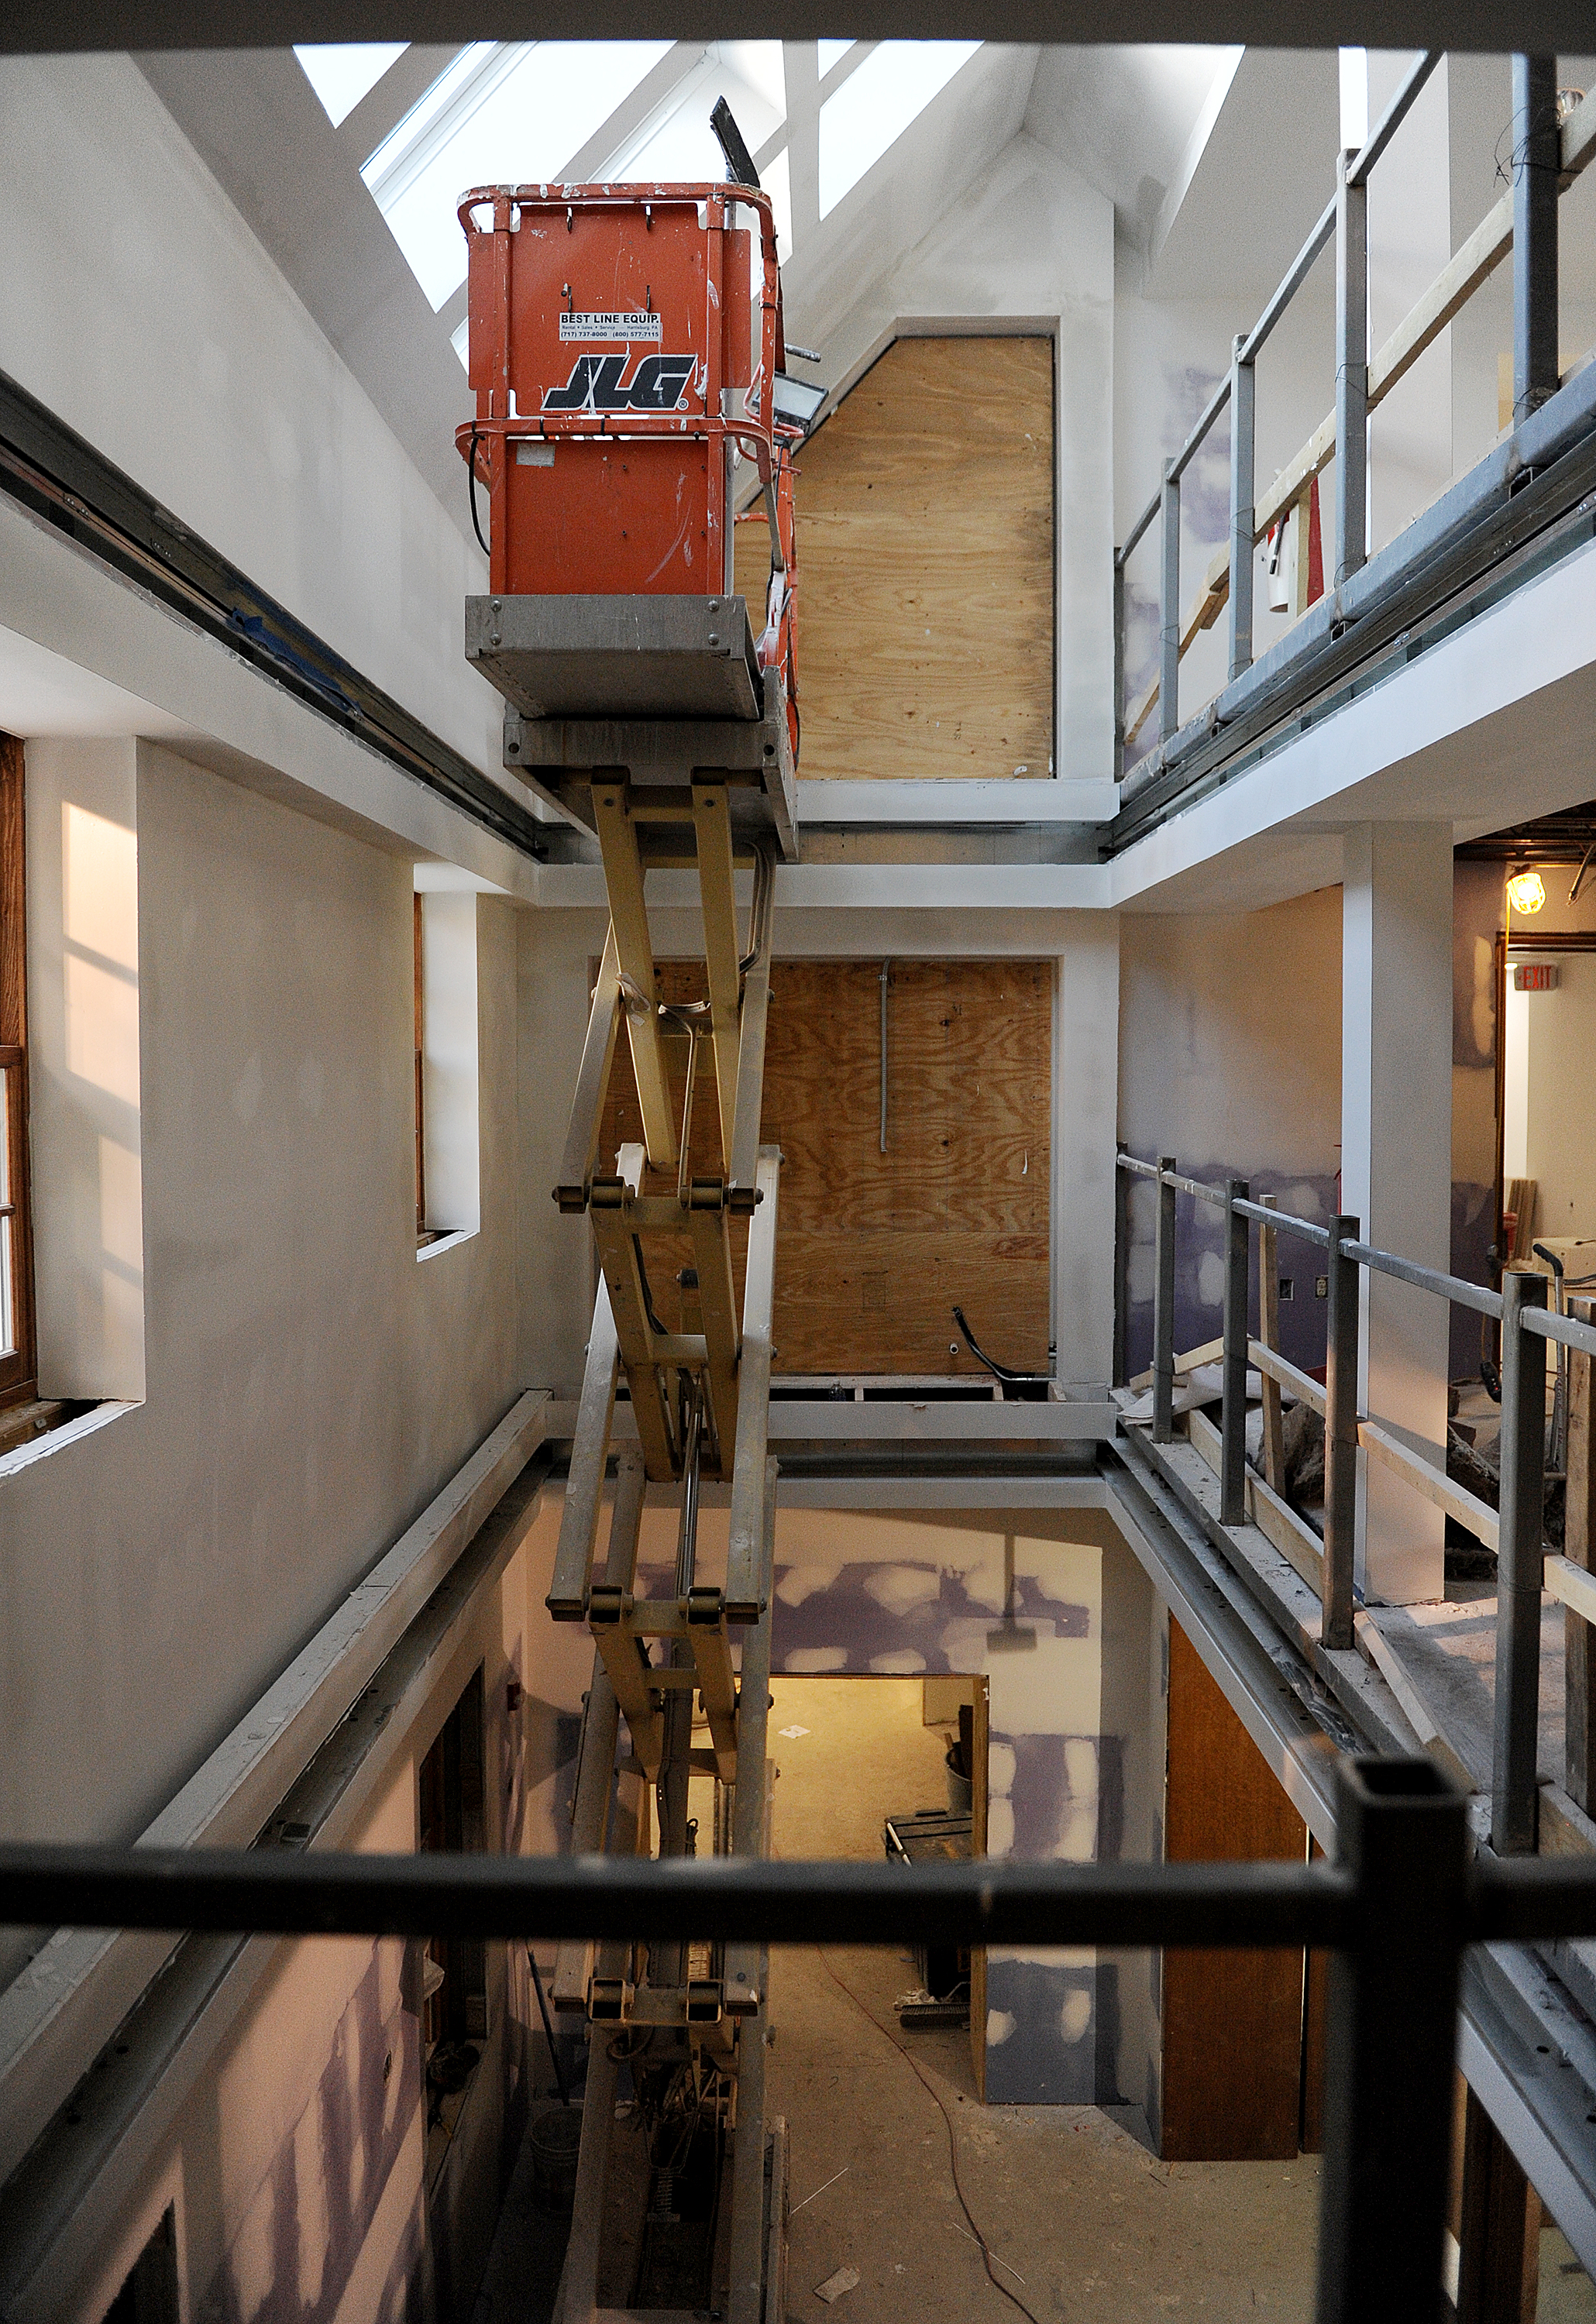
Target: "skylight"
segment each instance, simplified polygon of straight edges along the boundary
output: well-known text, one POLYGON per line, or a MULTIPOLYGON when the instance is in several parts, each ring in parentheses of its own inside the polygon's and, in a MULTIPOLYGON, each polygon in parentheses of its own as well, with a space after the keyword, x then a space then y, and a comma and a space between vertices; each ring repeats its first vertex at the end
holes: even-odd
POLYGON ((774 41, 717 43, 629 140, 603 166, 602 176, 625 182, 720 180, 725 173, 724 158, 708 122, 718 97, 724 97, 752 153, 757 153, 781 128, 785 115, 785 89, 781 44, 774 41))
POLYGON ((976 42, 887 41, 878 43, 822 106, 819 121, 819 209, 826 217, 942 90, 982 44, 976 42))
POLYGON ((407 42, 300 45, 294 52, 333 126, 337 128, 405 51, 407 42))
POLYGON ((363 177, 435 311, 466 278, 466 250, 457 216, 458 197, 474 184, 554 180, 674 44, 658 42, 478 43, 463 52, 362 169, 363 177))
POLYGON ((816 44, 818 77, 823 79, 829 71, 855 44, 853 40, 819 40, 816 44))

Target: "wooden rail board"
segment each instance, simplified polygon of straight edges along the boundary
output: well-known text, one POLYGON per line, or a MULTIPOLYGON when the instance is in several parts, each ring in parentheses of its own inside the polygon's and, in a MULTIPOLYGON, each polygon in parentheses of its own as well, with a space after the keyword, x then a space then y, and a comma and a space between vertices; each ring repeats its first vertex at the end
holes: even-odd
MULTIPOLYGON (((880 1151, 881 962, 777 962, 772 973, 761 1139, 783 1149, 773 1339, 780 1373, 981 1374, 951 1322, 955 1303, 1001 1362, 1045 1371, 1048 1339, 1051 980, 1046 962, 893 961, 888 993, 888 1153, 880 1151)), ((687 1236, 648 1238, 645 1253, 656 1312, 670 1330, 690 1329, 673 1276, 692 1262, 687 1236)), ((628 1054, 618 1047, 600 1141, 601 1167, 640 1127, 628 1054)), ((713 1068, 704 1043, 695 1094, 693 1170, 702 1176, 719 1167, 713 1068)), ((702 994, 702 966, 667 962, 660 969, 661 998, 680 1002, 702 994)), ((667 1069, 679 1120, 683 1046, 667 1040, 667 1069)), ((741 1302, 746 1228, 733 1222, 733 1271, 741 1302)), ((674 1192, 674 1183, 650 1176, 648 1192, 674 1192)))
MULTIPOLYGON (((1054 497, 1052 345, 1045 337, 1007 337, 898 339, 826 420, 798 457, 798 699, 803 724, 800 772, 805 779, 1047 778, 1053 757, 1054 497)), ((760 523, 740 525, 736 537, 736 585, 753 608, 764 604, 769 536, 760 523)))

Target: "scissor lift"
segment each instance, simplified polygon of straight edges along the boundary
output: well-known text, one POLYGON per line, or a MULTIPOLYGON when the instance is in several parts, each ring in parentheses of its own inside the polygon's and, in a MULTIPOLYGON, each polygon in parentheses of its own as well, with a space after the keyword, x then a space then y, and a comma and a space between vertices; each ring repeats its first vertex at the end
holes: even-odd
MULTIPOLYGON (((777 411, 784 361, 774 231, 767 196, 733 185, 478 188, 459 205, 470 252, 471 375, 478 417, 457 431, 473 491, 488 496, 490 595, 466 602, 466 653, 505 696, 504 761, 599 843, 611 911, 555 1197, 564 1213, 588 1215, 600 1271, 549 1609, 556 1620, 586 1622, 595 1644, 572 1820, 576 1852, 688 1852, 690 1778, 713 1777, 716 1852, 764 1853, 775 1466, 767 1446, 779 1152, 759 1144, 776 862, 796 857, 792 447, 804 432, 777 411), (696 868, 704 917, 705 999, 663 1006, 644 902, 649 870, 696 868), (771 540, 770 583, 758 633, 732 581, 735 469, 753 462, 771 540), (680 1493, 675 1589, 660 1599, 636 1595, 639 1526, 650 1483, 680 1493), (730 1545, 723 1582, 698 1580, 698 1486, 706 1474, 731 1483, 730 1545), (623 1026, 641 1111, 642 1139, 601 1151, 605 1102, 623 1026), (657 1315, 649 1259, 687 1239, 678 1330, 657 1315), (740 865, 754 874, 744 943, 733 884, 740 865), (602 1565, 596 1558, 611 1455, 619 1464, 602 1565), (734 1297, 733 1237, 747 1236, 743 1302, 734 1297), (693 1698, 701 1702, 709 1740, 693 1745, 693 1698), (617 1425, 623 1379, 637 1444, 617 1425)), ((573 2223, 558 2313, 562 2324, 719 2308, 736 2324, 783 2324, 786 2133, 765 2114, 766 1961, 758 1946, 563 1946, 552 1997, 587 2020, 591 2047, 573 2223), (635 2104, 617 2125, 614 2096, 625 2063, 635 2104)))

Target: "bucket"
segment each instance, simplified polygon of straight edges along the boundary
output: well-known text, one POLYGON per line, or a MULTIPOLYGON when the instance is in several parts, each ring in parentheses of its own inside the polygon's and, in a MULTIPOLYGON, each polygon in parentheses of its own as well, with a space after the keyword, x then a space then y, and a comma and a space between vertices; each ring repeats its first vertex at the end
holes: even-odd
POLYGON ((561 2106, 540 2116, 530 2126, 529 2143, 531 2155, 534 2200, 539 2208, 549 2210, 568 2210, 574 2201, 583 2116, 581 2107, 561 2106))
POLYGON ((954 1746, 945 1754, 949 1812, 957 1816, 973 1812, 973 1782, 971 1776, 961 1772, 956 1763, 960 1747, 954 1746))

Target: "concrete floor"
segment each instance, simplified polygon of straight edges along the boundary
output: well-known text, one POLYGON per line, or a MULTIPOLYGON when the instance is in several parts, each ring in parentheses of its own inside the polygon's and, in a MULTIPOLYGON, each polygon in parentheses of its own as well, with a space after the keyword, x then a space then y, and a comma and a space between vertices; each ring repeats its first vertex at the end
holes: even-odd
MULTIPOLYGON (((909 1956, 841 1944, 778 1952, 773 1959, 770 2105, 787 2117, 792 2148, 789 2324, 983 2324, 1019 2313, 988 2282, 949 2171, 949 2120, 965 2198, 1010 2292, 1044 2324, 1166 2324, 1170 2318, 1308 2319, 1312 2313, 1318 2172, 1315 2157, 1287 2163, 1164 2164, 1121 2122, 1093 2107, 984 2108, 978 2101, 967 2034, 949 2028, 900 2034, 892 2004, 915 1980, 909 1956), (859 2283, 828 2306, 814 2290, 844 2267, 858 2271, 859 2283)), ((776 1677, 770 1751, 780 1768, 772 1824, 778 1854, 874 1858, 887 1812, 946 1803, 942 1733, 924 1728, 918 1680, 776 1677)), ((564 2223, 533 2209, 525 2152, 508 2196, 473 2324, 539 2324, 549 2314, 564 2242, 564 2223)), ((1596 2318, 1596 2293, 1558 2233, 1543 2238, 1538 2324, 1579 2324, 1596 2318)))

